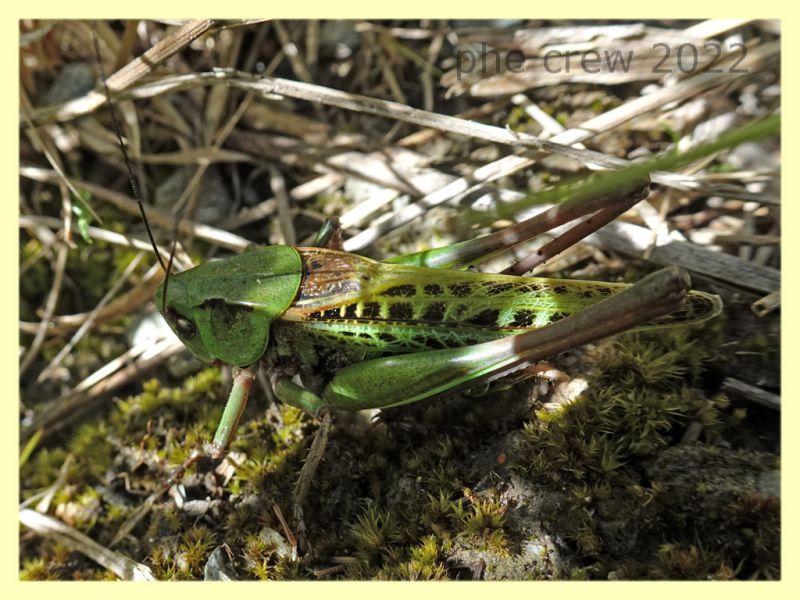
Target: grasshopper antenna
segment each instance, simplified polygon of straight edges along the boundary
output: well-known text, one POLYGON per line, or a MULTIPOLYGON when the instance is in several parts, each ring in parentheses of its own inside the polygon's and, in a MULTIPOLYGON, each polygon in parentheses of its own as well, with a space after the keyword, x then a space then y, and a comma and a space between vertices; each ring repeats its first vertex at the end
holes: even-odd
POLYGON ((106 77, 102 62, 97 31, 97 24, 95 20, 93 30, 93 43, 100 76, 111 116, 114 128, 126 166, 132 191, 137 203, 150 241, 160 265, 166 276, 164 291, 164 295, 166 299, 166 285, 173 260, 175 246, 174 241, 169 260, 169 266, 165 264, 154 239, 139 191, 138 182, 122 137, 121 128, 111 97, 110 91, 107 84, 106 77))
POLYGON ((162 306, 167 311, 167 306, 166 302, 169 279, 169 275, 171 271, 176 250, 178 224, 179 222, 176 218, 175 229, 173 236, 173 240, 167 265, 166 270, 166 275, 162 292, 162 306))

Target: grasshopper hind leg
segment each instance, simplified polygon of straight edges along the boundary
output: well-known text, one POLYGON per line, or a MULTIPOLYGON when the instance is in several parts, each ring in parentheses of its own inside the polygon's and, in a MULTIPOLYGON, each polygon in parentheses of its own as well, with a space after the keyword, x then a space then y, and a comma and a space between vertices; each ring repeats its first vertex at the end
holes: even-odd
POLYGON ((306 529, 303 517, 303 507, 307 499, 311 484, 327 447, 327 443, 332 424, 332 417, 329 411, 325 411, 320 420, 320 426, 317 431, 305 460, 293 492, 293 513, 298 541, 298 546, 301 551, 307 550, 306 529))
POLYGON ((275 396, 281 401, 313 414, 321 422, 314 438, 293 491, 292 504, 294 524, 298 541, 298 547, 302 552, 308 549, 306 538, 306 529, 303 517, 303 509, 315 474, 324 455, 332 425, 332 415, 318 396, 294 383, 286 376, 273 377, 272 385, 275 396))

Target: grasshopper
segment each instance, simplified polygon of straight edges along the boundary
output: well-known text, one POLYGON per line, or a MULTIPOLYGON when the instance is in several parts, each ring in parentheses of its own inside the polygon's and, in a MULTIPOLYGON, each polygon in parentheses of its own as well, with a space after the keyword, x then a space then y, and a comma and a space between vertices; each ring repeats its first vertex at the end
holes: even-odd
MULTIPOLYGON (((500 377, 572 347, 631 328, 642 329, 696 323, 715 316, 722 308, 718 296, 689 290, 689 276, 678 267, 658 271, 634 286, 628 284, 512 276, 430 267, 417 255, 399 257, 390 262, 379 262, 351 253, 323 247, 272 246, 255 249, 241 255, 207 263, 167 278, 157 293, 156 305, 168 324, 195 356, 207 362, 215 361, 236 367, 235 383, 213 442, 203 451, 213 458, 222 458, 231 442, 255 374, 254 364, 266 367, 276 398, 319 417, 322 423, 294 490, 293 508, 298 527, 302 532, 302 505, 327 441, 333 409, 382 409, 412 403, 500 377)), ((179 471, 197 460, 203 453, 195 451, 179 471)))
MULTIPOLYGON (((230 446, 258 368, 265 367, 276 398, 319 417, 321 425, 295 487, 293 505, 298 526, 302 530, 302 505, 325 447, 333 410, 382 409, 413 403, 512 375, 519 379, 533 374, 525 368, 560 352, 629 329, 644 329, 697 323, 715 316, 722 309, 719 297, 690 289, 689 275, 675 267, 656 272, 635 285, 480 273, 467 268, 526 240, 557 222, 567 222, 588 213, 597 213, 594 229, 631 204, 584 200, 567 203, 487 237, 428 252, 402 256, 383 262, 339 250, 341 234, 334 222, 323 228, 314 247, 273 246, 260 248, 173 274, 167 265, 165 279, 156 293, 155 304, 173 331, 197 358, 235 367, 234 384, 212 444, 194 451, 172 476, 171 480, 204 455, 220 459, 230 446)), ((589 233, 588 220, 560 239, 571 244, 589 233)), ((137 201, 135 178, 119 135, 137 201)), ((563 251, 564 242, 549 245, 563 251)))

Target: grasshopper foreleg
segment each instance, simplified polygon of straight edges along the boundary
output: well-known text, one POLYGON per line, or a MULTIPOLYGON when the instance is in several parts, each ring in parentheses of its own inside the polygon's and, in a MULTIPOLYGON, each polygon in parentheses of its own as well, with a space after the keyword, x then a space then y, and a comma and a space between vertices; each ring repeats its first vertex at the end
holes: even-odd
POLYGON ((253 365, 243 368, 234 368, 233 383, 231 391, 212 443, 205 446, 204 452, 213 459, 221 458, 227 451, 232 441, 241 416, 246 406, 252 384, 257 374, 257 365, 253 365))
POLYGON ((226 453, 232 441, 241 416, 246 405, 251 387, 257 373, 257 365, 252 365, 245 368, 234 368, 234 372, 232 388, 212 443, 205 443, 202 449, 195 448, 186 460, 170 474, 167 482, 170 486, 182 478, 187 469, 206 456, 215 460, 222 458, 226 453))

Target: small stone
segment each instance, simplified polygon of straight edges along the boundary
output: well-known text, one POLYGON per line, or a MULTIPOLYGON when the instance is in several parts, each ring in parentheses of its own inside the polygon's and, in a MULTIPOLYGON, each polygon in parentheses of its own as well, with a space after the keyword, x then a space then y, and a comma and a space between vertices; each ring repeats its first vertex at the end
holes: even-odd
POLYGON ((266 544, 270 545, 274 549, 275 553, 278 558, 284 558, 292 555, 292 548, 281 534, 277 531, 268 527, 264 527, 259 533, 259 539, 266 544))
POLYGON ((206 563, 204 570, 204 580, 209 581, 233 581, 237 579, 232 570, 228 558, 227 553, 223 546, 218 546, 210 555, 206 563))

